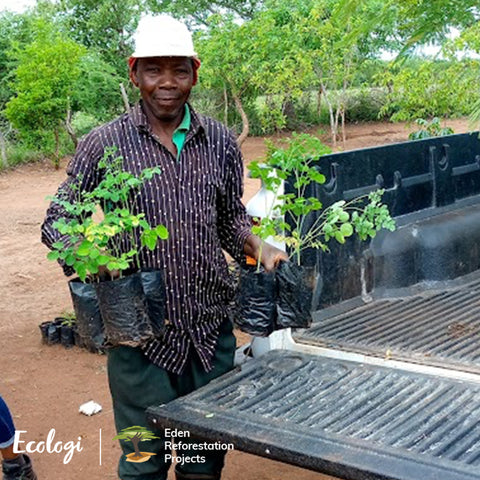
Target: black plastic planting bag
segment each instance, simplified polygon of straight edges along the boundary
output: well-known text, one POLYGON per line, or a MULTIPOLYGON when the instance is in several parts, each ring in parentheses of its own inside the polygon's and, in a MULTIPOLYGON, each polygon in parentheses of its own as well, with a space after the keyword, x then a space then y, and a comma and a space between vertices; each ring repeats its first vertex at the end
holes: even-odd
POLYGON ((166 297, 163 273, 161 270, 144 270, 140 273, 143 290, 146 298, 149 316, 153 333, 157 337, 161 336, 164 332, 165 318, 165 307, 166 297))
POLYGON ((73 347, 75 343, 73 327, 68 325, 62 325, 60 328, 60 342, 65 348, 69 348, 73 347))
POLYGON ((300 266, 292 262, 281 262, 277 268, 275 274, 277 285, 277 315, 275 329, 281 329, 290 327, 295 328, 306 328, 310 326, 312 322, 312 300, 317 278, 315 267, 300 266))
POLYGON ((93 284, 81 282, 77 277, 69 282, 69 287, 76 316, 77 332, 82 341, 84 347, 93 352, 102 352, 104 344, 104 331, 103 324, 99 308, 96 291, 93 284))
POLYGON ((104 281, 94 284, 97 294, 99 306, 104 325, 105 333, 108 344, 113 346, 124 345, 134 347, 140 346, 154 337, 153 329, 149 317, 149 308, 142 284, 141 273, 135 273, 122 278, 109 281, 104 281))
POLYGON ((251 335, 258 336, 267 336, 274 331, 276 312, 275 298, 276 300, 276 289, 275 274, 272 272, 264 272, 263 266, 258 272, 256 266, 241 266, 239 284, 236 304, 235 321, 240 330, 251 335))
POLYGON ((55 318, 55 320, 51 321, 42 322, 39 326, 41 332, 42 338, 42 342, 48 345, 58 344, 61 340, 61 324, 63 319, 59 318, 55 318))

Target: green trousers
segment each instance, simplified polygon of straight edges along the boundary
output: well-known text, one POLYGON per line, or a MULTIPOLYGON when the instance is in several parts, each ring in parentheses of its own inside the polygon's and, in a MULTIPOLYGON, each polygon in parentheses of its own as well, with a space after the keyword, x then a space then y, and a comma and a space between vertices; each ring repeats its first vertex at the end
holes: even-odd
MULTIPOLYGON (((191 350, 185 371, 181 375, 173 374, 152 364, 142 352, 141 349, 121 346, 108 350, 108 375, 117 432, 132 426, 142 426, 151 430, 146 421, 145 411, 147 407, 166 403, 197 389, 232 369, 236 342, 230 320, 225 320, 220 327, 220 335, 217 342, 214 360, 214 367, 209 373, 205 372, 195 351, 191 350)), ((119 462, 118 475, 123 480, 166 480, 170 462, 168 456, 170 452, 165 449, 163 432, 156 431, 155 435, 163 438, 139 443, 140 451, 157 453, 144 463, 127 462, 126 455, 135 451, 131 441, 121 440, 120 442, 123 452, 119 462)), ((194 479, 197 473, 199 478, 218 479, 224 463, 224 452, 192 449, 191 455, 183 450, 179 452, 183 456, 197 456, 201 454, 203 458, 201 462, 177 464, 176 471, 194 479)), ((194 442, 186 438, 168 438, 174 442, 194 442)))

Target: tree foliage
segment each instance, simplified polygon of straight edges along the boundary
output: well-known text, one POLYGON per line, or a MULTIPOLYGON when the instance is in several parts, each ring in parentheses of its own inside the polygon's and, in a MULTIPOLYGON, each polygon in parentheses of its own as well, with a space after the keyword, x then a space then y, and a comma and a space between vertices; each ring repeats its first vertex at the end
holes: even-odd
MULTIPOLYGON (((396 120, 459 115, 474 108, 480 119, 480 100, 474 87, 478 79, 479 65, 470 52, 480 53, 479 0, 322 0, 212 0, 126 0, 120 3, 113 0, 39 0, 36 7, 22 14, 1 13, 0 19, 0 127, 4 133, 12 130, 6 118, 30 144, 54 145, 60 127, 69 116, 88 126, 108 120, 123 111, 119 84, 129 85, 126 61, 133 49, 133 33, 142 14, 168 12, 188 23, 196 32, 196 49, 201 57, 200 84, 195 89, 200 105, 209 105, 218 118, 236 126, 241 121, 240 142, 254 126, 255 132, 273 132, 304 118, 312 125, 322 120, 329 123, 333 142, 339 138, 345 121, 359 116, 349 115, 349 108, 357 108, 350 98, 358 93, 367 102, 374 86, 381 94, 374 97, 387 102, 368 110, 368 118, 380 111, 396 120), (415 47, 435 42, 442 47, 442 58, 421 58, 415 47), (399 54, 395 63, 389 66, 381 58, 385 51, 399 54), (58 67, 52 68, 51 57, 62 59, 58 67), (451 40, 452 27, 458 29, 458 38, 451 40), (44 23, 43 34, 38 26, 44 23)), ((132 87, 128 91, 131 103, 137 98, 132 87)))
POLYGON ((81 72, 79 62, 85 51, 84 47, 67 38, 59 32, 48 22, 44 20, 37 20, 33 40, 22 48, 18 48, 13 54, 18 63, 14 75, 13 87, 17 95, 6 104, 5 114, 24 140, 28 143, 40 146, 47 151, 54 154, 58 165, 59 131, 65 119, 72 100, 75 85, 81 72))
POLYGON ((141 14, 145 9, 143 0, 124 0, 120 2, 113 0, 61 0, 58 7, 60 14, 68 29, 72 34, 72 38, 92 51, 99 53, 103 61, 114 67, 118 74, 125 76, 127 69, 127 60, 133 49, 132 36, 141 14))
POLYGON ((115 67, 103 60, 97 52, 93 51, 89 51, 79 59, 79 64, 80 74, 76 80, 72 97, 72 112, 80 111, 92 115, 100 121, 106 121, 118 114, 122 112, 123 108, 119 86, 124 77, 117 74, 115 67))
POLYGON ((384 110, 389 113, 393 121, 412 121, 418 118, 431 118, 436 116, 447 117, 456 117, 468 114, 471 110, 472 99, 480 98, 477 93, 471 91, 471 85, 476 82, 480 74, 480 63, 472 59, 457 62, 425 60, 415 66, 404 64, 399 68, 394 66, 382 76, 385 84, 390 86, 390 92, 384 110), (453 77, 457 81, 452 81, 453 77))
POLYGON ((170 12, 175 16, 186 20, 194 27, 208 24, 210 16, 219 14, 222 15, 233 16, 238 19, 248 20, 253 18, 256 12, 262 8, 263 0, 250 0, 246 1, 230 0, 165 0, 146 0, 147 9, 154 13, 170 12))

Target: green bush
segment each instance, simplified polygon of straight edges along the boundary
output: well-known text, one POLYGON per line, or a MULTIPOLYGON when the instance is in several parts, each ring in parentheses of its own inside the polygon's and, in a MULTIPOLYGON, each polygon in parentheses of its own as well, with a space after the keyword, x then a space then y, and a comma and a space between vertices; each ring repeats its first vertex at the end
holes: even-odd
POLYGON ((416 125, 420 126, 420 129, 409 134, 409 140, 417 140, 434 137, 454 134, 453 128, 446 126, 442 128, 440 118, 436 117, 429 121, 429 120, 419 118, 415 121, 416 125))
MULTIPOLYGON (((318 109, 318 92, 313 90, 304 92, 297 98, 286 100, 280 96, 258 96, 254 101, 245 101, 243 106, 249 119, 250 135, 255 136, 269 135, 282 130, 292 131, 311 128, 321 124, 329 124, 329 113, 325 100, 321 99, 320 109, 318 109)), ((385 88, 363 88, 353 88, 347 91, 347 103, 346 122, 374 121, 386 117, 380 114, 386 102, 387 92, 385 88)), ((225 122, 225 106, 223 93, 219 91, 203 89, 199 89, 193 92, 192 100, 197 110, 222 122, 225 122)), ((238 134, 242 129, 242 120, 230 98, 228 109, 228 126, 238 134)), ((335 109, 339 103, 340 92, 333 92, 329 95, 335 109)))
MULTIPOLYGON (((22 164, 36 162, 41 160, 45 157, 42 153, 23 143, 17 143, 15 144, 11 143, 7 145, 6 152, 8 166, 13 167, 22 164)), ((0 166, 1 169, 1 163, 0 166)))
MULTIPOLYGON (((203 114, 211 117, 225 124, 225 103, 223 91, 203 88, 199 85, 192 90, 190 100, 197 111, 203 114)), ((257 100, 250 102, 246 100, 243 105, 250 123, 250 131, 248 135, 255 136, 264 134, 261 127, 261 122, 259 116, 259 111, 256 104, 257 100)), ((240 115, 236 109, 232 99, 229 97, 227 112, 227 126, 238 135, 242 130, 242 121, 240 115)))
POLYGON ((263 134, 270 134, 284 129, 286 125, 285 102, 281 96, 276 96, 270 95, 263 98, 263 106, 257 102, 257 107, 260 107, 258 111, 258 115, 260 122, 260 127, 263 134))
POLYGON ((346 116, 346 121, 350 122, 373 121, 385 118, 385 114, 382 114, 382 109, 386 103, 387 99, 387 93, 386 89, 380 88, 369 88, 363 87, 359 89, 351 89, 348 93, 346 116))
POLYGON ((389 87, 389 92, 386 103, 382 110, 393 121, 413 121, 418 118, 431 118, 436 117, 453 118, 468 115, 471 111, 471 107, 479 98, 478 89, 471 87, 477 83, 480 67, 480 62, 475 59, 451 62, 443 61, 424 61, 416 68, 405 68, 386 72, 383 77, 383 83, 389 87))
POLYGON ((321 111, 319 116, 318 107, 317 109, 318 101, 318 97, 317 92, 304 92, 300 97, 291 103, 291 108, 286 108, 286 130, 298 130, 312 127, 324 122, 328 121, 328 112, 324 109, 324 116, 321 111))
POLYGON ((94 128, 102 123, 102 122, 92 115, 81 111, 75 113, 72 118, 71 124, 74 131, 78 138, 90 132, 94 128))

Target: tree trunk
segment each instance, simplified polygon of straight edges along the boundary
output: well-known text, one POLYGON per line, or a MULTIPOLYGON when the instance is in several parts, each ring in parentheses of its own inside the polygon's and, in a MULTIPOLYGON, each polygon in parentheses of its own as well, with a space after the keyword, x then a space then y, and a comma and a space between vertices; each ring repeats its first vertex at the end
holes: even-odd
POLYGON ((344 149, 346 148, 346 137, 345 118, 346 113, 344 107, 342 107, 341 114, 341 125, 342 137, 342 141, 344 149))
POLYGON ((71 122, 71 111, 69 107, 67 110, 67 115, 65 123, 66 129, 71 139, 74 144, 75 150, 77 147, 78 143, 78 139, 72 127, 71 122))
POLYGON ((55 138, 55 145, 54 162, 54 166, 57 171, 59 168, 60 161, 59 156, 59 151, 60 147, 59 142, 60 144, 59 137, 59 129, 60 128, 56 127, 54 132, 55 138))
POLYGON ((6 143, 5 138, 2 132, 0 130, 0 148, 2 164, 4 168, 7 168, 8 166, 7 158, 6 153, 6 143))
POLYGON ((124 86, 122 82, 119 85, 123 101, 126 112, 130 114, 130 106, 127 94, 124 86))
POLYGON ((241 146, 247 137, 249 132, 249 123, 248 118, 244 110, 240 97, 236 93, 232 93, 233 98, 237 109, 241 115, 243 127, 242 131, 237 140, 238 145, 241 146))
POLYGON ((135 453, 134 457, 142 457, 142 454, 140 453, 139 446, 140 438, 136 436, 135 436, 131 439, 132 445, 133 443, 135 453))
POLYGON ((223 92, 224 96, 224 123, 228 128, 228 94, 227 89, 225 84, 224 86, 223 92))
POLYGON ((338 116, 334 115, 333 107, 327 95, 326 89, 323 83, 321 83, 321 91, 328 108, 329 114, 331 133, 332 146, 335 148, 337 143, 338 127, 338 116))
MULTIPOLYGON (((342 101, 340 105, 341 111, 340 110, 341 118, 341 126, 343 147, 345 148, 346 144, 346 134, 345 123, 346 109, 348 105, 347 93, 349 84, 348 81, 352 64, 352 53, 350 50, 350 54, 346 57, 343 81, 342 90, 342 101)), ((348 25, 348 29, 350 30, 350 25, 348 25)))
POLYGON ((321 107, 322 93, 322 89, 320 88, 317 93, 317 115, 320 119, 321 111, 321 107))

